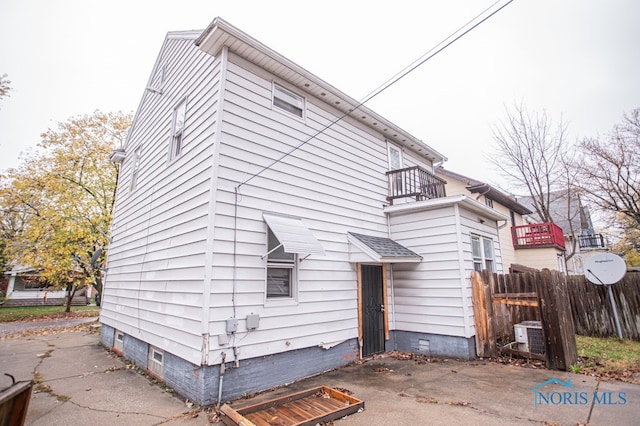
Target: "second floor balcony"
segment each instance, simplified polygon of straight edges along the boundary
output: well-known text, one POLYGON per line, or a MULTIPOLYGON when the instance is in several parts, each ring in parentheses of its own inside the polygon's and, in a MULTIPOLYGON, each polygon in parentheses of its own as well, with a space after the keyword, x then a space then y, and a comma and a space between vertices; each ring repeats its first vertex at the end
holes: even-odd
POLYGON ((592 234, 590 235, 578 235, 578 242, 580 249, 604 249, 607 247, 604 238, 602 234, 592 234))
POLYGON ((513 245, 515 249, 522 248, 553 247, 565 250, 565 243, 562 229, 553 222, 530 224, 519 226, 515 226, 511 227, 513 245))
POLYGON ((446 181, 417 166, 410 167, 386 172, 388 184, 388 194, 387 199, 392 205, 396 199, 411 197, 418 201, 446 197, 445 187, 446 181))

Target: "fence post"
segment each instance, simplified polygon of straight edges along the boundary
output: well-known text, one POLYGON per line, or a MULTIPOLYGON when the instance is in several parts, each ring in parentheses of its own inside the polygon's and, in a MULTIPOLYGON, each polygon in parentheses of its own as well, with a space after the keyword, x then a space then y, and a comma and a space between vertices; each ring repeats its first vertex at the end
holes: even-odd
POLYGON ((487 319, 486 314, 486 301, 484 295, 482 274, 474 271, 471 276, 474 317, 475 331, 476 351, 477 357, 487 357, 489 352, 488 349, 487 319))
POLYGON ((495 330, 495 319, 493 305, 494 300, 493 297, 493 290, 496 286, 496 274, 490 273, 485 269, 482 274, 489 279, 483 282, 484 297, 487 301, 486 305, 487 319, 488 348, 490 357, 493 358, 497 357, 498 353, 497 346, 497 340, 495 330))
POLYGON ((577 362, 577 351, 575 335, 575 330, 567 288, 567 283, 565 275, 558 272, 553 272, 544 268, 539 275, 541 279, 536 282, 536 292, 538 296, 538 303, 545 341, 545 351, 547 359, 547 367, 551 369, 567 370, 569 366, 577 362))

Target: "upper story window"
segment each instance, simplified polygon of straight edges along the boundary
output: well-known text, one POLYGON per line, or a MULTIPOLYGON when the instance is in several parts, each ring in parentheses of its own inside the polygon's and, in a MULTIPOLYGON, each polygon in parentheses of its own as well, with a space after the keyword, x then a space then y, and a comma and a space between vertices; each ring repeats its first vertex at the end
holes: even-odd
POLYGON ((290 298, 294 297, 295 270, 296 262, 296 253, 287 253, 282 245, 270 228, 268 228, 268 244, 267 267, 267 289, 266 294, 267 298, 290 298))
POLYGON ((493 200, 489 198, 485 197, 485 204, 489 207, 493 208, 494 207, 493 202, 493 200))
POLYGON ((273 87, 273 106, 285 111, 300 118, 304 118, 305 110, 305 99, 302 97, 278 85, 274 84, 273 87))
POLYGON ((389 170, 398 170, 403 168, 403 161, 402 150, 397 146, 387 142, 388 156, 389 170))
POLYGON ((136 188, 139 169, 141 158, 141 145, 135 150, 134 155, 131 176, 130 191, 134 191, 136 188))
POLYGON ((186 116, 186 99, 183 99, 175 108, 173 114, 170 149, 169 154, 169 159, 172 160, 180 156, 183 148, 183 140, 186 116))
POLYGON ((485 269, 491 272, 495 272, 494 264, 493 241, 492 239, 476 235, 472 235, 471 237, 473 258, 474 270, 479 272, 485 269))

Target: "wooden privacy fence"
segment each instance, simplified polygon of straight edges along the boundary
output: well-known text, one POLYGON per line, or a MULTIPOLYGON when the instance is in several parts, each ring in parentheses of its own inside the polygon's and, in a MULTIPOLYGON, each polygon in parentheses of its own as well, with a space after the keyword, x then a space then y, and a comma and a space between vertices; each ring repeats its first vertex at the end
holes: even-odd
POLYGON ((509 340, 513 333, 513 325, 525 321, 537 320, 541 322, 544 357, 548 368, 565 370, 577 361, 577 354, 574 325, 568 295, 566 276, 558 272, 545 269, 543 271, 501 275, 489 273, 485 271, 472 273, 472 283, 477 355, 481 357, 496 357, 500 351, 517 352, 499 345, 499 341, 509 340))
MULTIPOLYGON (((586 336, 601 337, 617 336, 614 319, 613 309, 607 294, 606 286, 592 284, 586 280, 584 276, 568 276, 568 293, 572 309, 574 322, 577 334, 586 336)), ((621 281, 612 286, 612 291, 617 308, 623 337, 640 341, 640 273, 628 273, 621 281)))

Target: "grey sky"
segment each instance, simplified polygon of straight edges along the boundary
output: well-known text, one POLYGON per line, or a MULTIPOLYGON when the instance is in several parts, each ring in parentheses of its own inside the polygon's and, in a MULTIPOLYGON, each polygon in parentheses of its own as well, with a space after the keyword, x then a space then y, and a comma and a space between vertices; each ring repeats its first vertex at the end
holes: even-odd
MULTIPOLYGON (((17 164, 19 153, 39 143, 41 133, 70 117, 90 113, 95 110, 128 112, 136 109, 157 54, 167 31, 205 28, 217 15, 356 99, 360 99, 494 2, 477 0, 424 1, 211 1, 190 0, 174 1, 0 0, 0 74, 8 73, 14 89, 9 97, 0 101, 0 171, 17 164)), ((449 157, 446 168, 500 185, 499 179, 482 156, 494 149, 490 126, 504 117, 504 106, 521 102, 531 111, 546 109, 554 120, 562 115, 568 123, 571 140, 606 133, 627 111, 640 106, 640 25, 640 1, 630 0, 516 0, 499 13, 372 101, 368 106, 449 157)))

